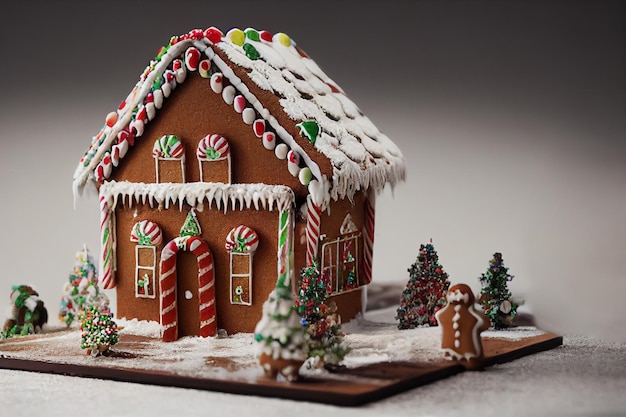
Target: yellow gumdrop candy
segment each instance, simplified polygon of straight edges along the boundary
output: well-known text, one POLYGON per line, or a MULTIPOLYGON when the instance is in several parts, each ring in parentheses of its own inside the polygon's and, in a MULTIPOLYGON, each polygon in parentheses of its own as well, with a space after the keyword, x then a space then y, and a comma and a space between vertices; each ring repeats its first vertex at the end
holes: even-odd
POLYGON ((242 30, 235 28, 229 31, 226 36, 230 39, 233 44, 241 46, 244 44, 245 40, 245 34, 242 30))
POLYGON ((284 33, 279 33, 277 34, 276 35, 276 40, 281 44, 287 47, 291 46, 291 40, 289 36, 284 33))

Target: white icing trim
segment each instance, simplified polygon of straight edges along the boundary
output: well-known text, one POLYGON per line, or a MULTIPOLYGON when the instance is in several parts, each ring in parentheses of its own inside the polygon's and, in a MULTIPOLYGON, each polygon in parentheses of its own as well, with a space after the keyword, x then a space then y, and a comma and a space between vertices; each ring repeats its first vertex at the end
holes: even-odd
POLYGON ((181 211, 184 203, 202 212, 204 202, 214 204, 225 212, 229 209, 233 210, 237 209, 276 210, 282 211, 289 210, 295 200, 295 195, 289 187, 281 185, 251 184, 195 183, 170 183, 152 184, 110 181, 101 185, 100 193, 106 200, 110 211, 115 209, 121 196, 122 203, 131 206, 136 203, 143 204, 147 203, 152 207, 158 206, 166 209, 177 202, 181 211))

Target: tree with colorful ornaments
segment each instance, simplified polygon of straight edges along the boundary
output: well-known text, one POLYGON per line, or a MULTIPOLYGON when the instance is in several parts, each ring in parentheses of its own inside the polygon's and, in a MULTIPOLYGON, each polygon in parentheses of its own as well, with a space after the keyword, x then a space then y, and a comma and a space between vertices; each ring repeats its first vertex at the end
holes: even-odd
POLYGON ((59 314, 59 319, 65 323, 68 327, 76 320, 82 312, 92 306, 102 311, 108 310, 109 300, 106 294, 102 292, 98 284, 97 270, 92 257, 86 247, 81 251, 77 252, 74 266, 64 287, 63 294, 61 300, 59 314))
POLYGON ((280 376, 289 381, 298 380, 300 367, 307 358, 308 348, 305 336, 305 330, 301 323, 301 319, 295 307, 291 289, 286 279, 279 279, 275 288, 269 295, 262 308, 262 319, 256 324, 254 338, 258 344, 257 357, 267 376, 274 378, 280 376))
POLYGON ((112 314, 108 311, 101 311, 95 306, 90 306, 79 315, 80 324, 80 328, 82 332, 81 337, 81 348, 86 350, 87 354, 94 356, 106 355, 110 347, 119 342, 118 327, 112 318, 112 314))
POLYGON ((309 349, 308 356, 312 360, 307 364, 312 367, 319 367, 335 365, 342 361, 345 356, 350 350, 344 342, 344 335, 341 330, 341 322, 340 317, 337 313, 337 308, 334 302, 327 303, 327 299, 332 290, 329 279, 320 273, 316 261, 311 265, 302 269, 300 273, 300 288, 296 302, 296 306, 301 317, 302 324, 306 329, 306 335, 309 349))
POLYGON ((408 269, 409 279, 403 291, 395 319, 399 320, 398 329, 408 329, 426 325, 437 326, 437 321, 434 314, 446 304, 446 295, 450 284, 447 273, 443 269, 438 260, 438 255, 431 241, 430 243, 420 245, 419 252, 415 263, 408 269))
POLYGON ((513 301, 511 297, 511 293, 508 289, 508 284, 514 277, 508 273, 508 268, 504 266, 501 252, 495 252, 489 263, 489 267, 485 273, 481 274, 480 280, 482 287, 479 301, 483 308, 485 314, 489 317, 492 327, 499 329, 506 328, 512 326, 513 320, 516 315, 518 304, 513 301))

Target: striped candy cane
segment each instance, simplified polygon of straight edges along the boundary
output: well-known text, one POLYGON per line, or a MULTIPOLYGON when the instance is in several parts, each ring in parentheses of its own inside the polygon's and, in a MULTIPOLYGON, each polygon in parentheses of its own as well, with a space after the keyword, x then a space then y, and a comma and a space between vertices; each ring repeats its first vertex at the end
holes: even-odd
POLYGON ((113 268, 113 256, 114 256, 112 232, 112 213, 110 209, 106 198, 104 195, 100 195, 99 199, 100 203, 100 210, 101 220, 100 224, 101 238, 101 253, 99 265, 100 272, 99 270, 100 280, 104 289, 111 289, 115 287, 114 273, 113 268))
POLYGON ((318 246, 320 235, 320 224, 321 208, 313 202, 311 195, 307 195, 307 212, 306 235, 307 248, 306 257, 306 265, 312 265, 313 261, 317 259, 318 251, 318 246))
POLYGON ((278 245, 278 274, 277 287, 289 287, 291 275, 291 228, 292 230, 291 221, 291 211, 288 209, 280 212, 279 216, 278 245))
POLYGON ((363 227, 364 245, 364 276, 362 280, 362 284, 369 284, 372 280, 372 267, 373 255, 374 233, 375 207, 375 196, 374 192, 370 191, 365 203, 365 222, 363 227))
POLYGON ((205 337, 217 335, 217 328, 215 304, 215 275, 212 255, 206 242, 197 236, 176 237, 166 245, 162 251, 160 267, 161 273, 159 282, 161 298, 161 312, 162 340, 166 342, 177 340, 178 336, 178 328, 177 324, 178 316, 176 302, 177 297, 176 290, 176 262, 178 250, 191 251, 197 258, 198 266, 200 329, 200 336, 205 337))

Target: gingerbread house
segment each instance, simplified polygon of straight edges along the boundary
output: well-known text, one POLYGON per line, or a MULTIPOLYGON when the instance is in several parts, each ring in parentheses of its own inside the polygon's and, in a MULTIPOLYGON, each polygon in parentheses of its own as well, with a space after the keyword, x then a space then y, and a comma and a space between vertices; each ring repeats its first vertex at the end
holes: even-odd
POLYGON ((316 260, 345 321, 362 310, 364 288, 372 279, 375 195, 388 183, 392 185, 404 178, 404 160, 398 147, 383 135, 331 79, 286 34, 235 28, 224 34, 214 27, 171 38, 144 70, 134 88, 116 111, 109 113, 102 128, 79 163, 74 176, 75 195, 80 195, 87 184, 94 184, 99 192, 101 220, 100 280, 105 289, 117 288, 117 316, 161 322, 164 341, 188 335, 212 336, 221 328, 229 333, 252 332, 261 315, 261 306, 278 280, 288 278, 297 291, 299 269, 316 260))

